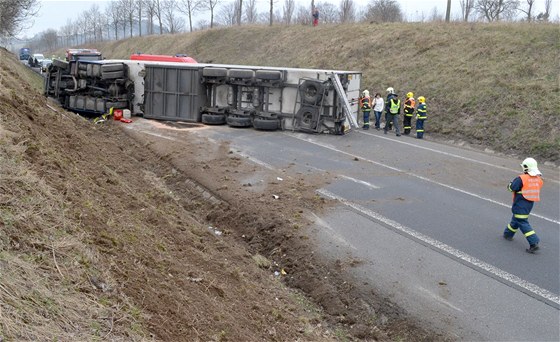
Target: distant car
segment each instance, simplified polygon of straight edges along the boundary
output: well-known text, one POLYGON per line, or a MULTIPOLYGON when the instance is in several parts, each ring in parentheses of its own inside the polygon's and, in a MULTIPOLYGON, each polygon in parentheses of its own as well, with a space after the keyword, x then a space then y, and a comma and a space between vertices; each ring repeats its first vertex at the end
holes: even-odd
POLYGON ((32 67, 41 67, 41 61, 45 59, 43 54, 33 54, 33 55, 29 57, 29 66, 32 67))
POLYGON ((48 67, 48 66, 52 64, 52 60, 50 59, 43 59, 41 62, 41 71, 46 72, 48 67))

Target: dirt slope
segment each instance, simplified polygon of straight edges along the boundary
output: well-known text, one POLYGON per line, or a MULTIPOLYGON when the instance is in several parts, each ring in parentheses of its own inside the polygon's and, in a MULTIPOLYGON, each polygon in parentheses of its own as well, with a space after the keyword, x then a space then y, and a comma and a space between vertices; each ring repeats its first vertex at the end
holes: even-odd
POLYGON ((135 52, 162 54, 187 53, 202 62, 235 64, 358 70, 363 72, 363 87, 369 89, 371 93, 379 92, 384 96, 386 87, 392 86, 402 96, 410 91, 427 98, 429 115, 426 134, 461 143, 465 142, 525 158, 529 154, 541 161, 560 162, 560 86, 558 80, 560 60, 560 31, 557 24, 529 24, 523 23, 477 24, 406 23, 392 24, 361 23, 351 24, 309 26, 241 26, 174 35, 139 37, 121 41, 94 44, 109 58, 127 58, 135 52))
POLYGON ((425 329, 387 301, 370 293, 362 293, 336 274, 353 264, 353 260, 340 260, 336 265, 328 265, 315 258, 302 229, 306 210, 318 211, 329 205, 313 194, 314 185, 303 179, 287 179, 280 185, 275 174, 268 174, 263 185, 255 188, 239 180, 258 169, 246 163, 226 146, 198 140, 185 129, 175 127, 180 144, 134 136, 115 122, 95 125, 50 103, 23 79, 38 79, 4 50, 0 50, 0 316, 0 338, 9 341, 32 340, 73 340, 258 341, 402 340, 446 340, 445 336, 425 329), (275 204, 269 195, 273 191, 287 200, 275 204))

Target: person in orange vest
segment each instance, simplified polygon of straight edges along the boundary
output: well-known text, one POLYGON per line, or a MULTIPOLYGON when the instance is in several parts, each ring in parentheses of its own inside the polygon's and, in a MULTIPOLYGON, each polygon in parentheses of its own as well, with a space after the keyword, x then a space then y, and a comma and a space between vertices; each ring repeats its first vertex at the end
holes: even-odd
POLYGON ((528 221, 529 215, 533 207, 534 202, 540 201, 540 190, 543 185, 542 175, 537 166, 536 160, 532 158, 526 158, 521 164, 524 174, 517 177, 508 185, 508 190, 513 192, 513 200, 512 211, 513 215, 511 221, 504 230, 503 237, 507 240, 511 241, 519 228, 531 246, 525 250, 529 253, 535 253, 539 248, 539 244, 540 240, 528 221))
POLYGON ((363 90, 362 95, 359 99, 359 105, 361 110, 363 114, 363 128, 364 130, 368 130, 370 126, 370 115, 372 108, 372 99, 369 94, 369 90, 363 90))
POLYGON ((412 127, 411 124, 413 115, 415 108, 415 101, 413 92, 409 92, 405 95, 407 96, 404 103, 404 107, 403 112, 404 112, 403 125, 404 133, 405 135, 409 135, 412 127))

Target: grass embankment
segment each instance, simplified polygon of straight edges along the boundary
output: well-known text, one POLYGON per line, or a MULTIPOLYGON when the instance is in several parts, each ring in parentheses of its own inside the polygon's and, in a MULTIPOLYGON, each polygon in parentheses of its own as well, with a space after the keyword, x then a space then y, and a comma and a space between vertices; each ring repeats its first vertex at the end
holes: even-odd
POLYGON ((538 159, 558 163, 560 159, 560 97, 559 93, 560 31, 556 24, 417 24, 363 24, 323 25, 314 28, 305 26, 239 27, 203 31, 190 34, 140 37, 97 45, 108 58, 127 58, 133 52, 164 54, 187 53, 201 62, 215 63, 357 70, 364 72, 362 86, 372 93, 379 92, 384 96, 386 87, 392 86, 402 97, 409 91, 427 98, 429 113, 427 132, 446 139, 477 144, 498 151, 523 157, 530 155, 538 159))

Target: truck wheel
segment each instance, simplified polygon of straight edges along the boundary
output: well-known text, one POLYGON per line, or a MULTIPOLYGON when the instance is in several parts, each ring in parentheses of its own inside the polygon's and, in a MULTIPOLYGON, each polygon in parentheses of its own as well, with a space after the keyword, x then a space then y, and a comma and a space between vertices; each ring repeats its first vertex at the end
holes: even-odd
POLYGON ((279 71, 259 70, 257 70, 254 76, 258 79, 265 80, 281 80, 282 78, 282 73, 279 71))
POLYGON ((124 71, 122 70, 118 71, 114 71, 106 72, 102 72, 101 79, 107 80, 109 79, 113 79, 124 78, 124 71))
POLYGON ((317 104, 321 100, 324 86, 320 83, 307 80, 300 85, 301 96, 304 102, 310 104, 317 104))
POLYGON ((316 128, 318 123, 319 115, 318 108, 314 107, 306 106, 302 106, 299 110, 296 115, 296 119, 298 127, 312 130, 316 128))
POLYGON ((202 123, 209 125, 222 125, 226 123, 226 118, 224 114, 203 114, 202 117, 202 123))
POLYGON ((202 76, 209 77, 226 77, 227 75, 227 69, 223 68, 219 68, 205 67, 202 72, 202 76))
POLYGON ((238 127, 243 128, 252 126, 251 117, 239 116, 228 116, 226 119, 227 124, 232 127, 238 127))
POLYGON ((279 127, 279 121, 276 119, 256 118, 253 121, 253 127, 258 130, 271 131, 277 130, 279 127))
POLYGON ((124 69, 124 64, 118 63, 114 64, 102 64, 101 68, 102 72, 103 73, 117 71, 123 71, 124 69))
POLYGON ((249 79, 253 78, 254 74, 253 70, 241 69, 230 69, 229 72, 229 76, 230 78, 249 79))
POLYGON ((56 59, 54 59, 52 63, 52 65, 53 65, 59 68, 59 69, 66 70, 68 69, 69 64, 68 62, 56 59))

